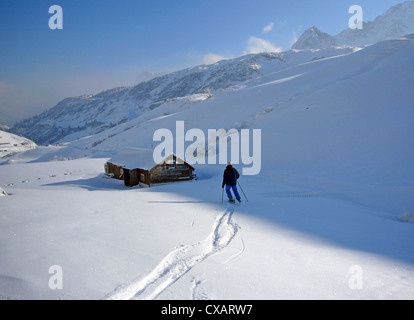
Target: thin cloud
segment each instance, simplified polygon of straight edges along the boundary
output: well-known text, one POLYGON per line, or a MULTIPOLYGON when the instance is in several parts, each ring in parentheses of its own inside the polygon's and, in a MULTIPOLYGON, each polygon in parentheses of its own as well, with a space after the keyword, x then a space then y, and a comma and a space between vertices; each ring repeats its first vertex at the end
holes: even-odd
POLYGON ((229 59, 229 58, 216 54, 212 53, 208 53, 201 58, 200 63, 204 65, 206 65, 213 64, 222 60, 224 60, 229 59))
POLYGON ((273 30, 274 24, 272 21, 271 23, 267 25, 263 28, 262 33, 264 34, 268 33, 273 30))
POLYGON ((275 46, 274 44, 269 41, 257 37, 251 36, 248 41, 247 46, 245 53, 246 54, 269 52, 282 52, 282 48, 280 47, 275 46))
POLYGON ((187 54, 187 55, 190 59, 194 61, 195 65, 208 65, 216 63, 222 60, 232 59, 233 57, 229 56, 225 56, 218 54, 213 53, 209 53, 202 55, 196 50, 195 49, 191 49, 187 54))
POLYGON ((292 31, 290 42, 290 46, 293 46, 297 41, 301 32, 302 32, 303 27, 300 24, 296 30, 292 31))

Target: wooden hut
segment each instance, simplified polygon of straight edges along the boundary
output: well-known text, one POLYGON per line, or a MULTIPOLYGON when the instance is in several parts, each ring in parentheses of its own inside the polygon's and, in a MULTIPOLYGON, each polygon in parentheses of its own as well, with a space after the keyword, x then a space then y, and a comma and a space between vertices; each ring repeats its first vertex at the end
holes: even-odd
POLYGON ((177 181, 190 180, 194 178, 194 168, 190 165, 174 154, 171 154, 166 157, 159 163, 155 163, 153 159, 153 150, 147 149, 128 148, 115 156, 105 164, 105 173, 117 179, 124 180, 124 184, 131 187, 139 184, 143 184, 150 186, 156 183, 173 182, 177 181))

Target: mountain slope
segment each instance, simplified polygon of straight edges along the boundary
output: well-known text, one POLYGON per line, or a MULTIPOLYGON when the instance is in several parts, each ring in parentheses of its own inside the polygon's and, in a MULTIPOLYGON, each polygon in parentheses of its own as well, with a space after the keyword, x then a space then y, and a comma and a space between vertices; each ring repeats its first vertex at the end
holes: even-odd
POLYGON ((328 34, 321 31, 317 27, 312 27, 304 32, 303 34, 291 48, 296 50, 317 49, 321 49, 330 47, 335 45, 336 43, 334 38, 328 34))
POLYGON ((19 122, 10 131, 28 137, 40 144, 50 144, 75 139, 105 131, 138 117, 174 99, 188 97, 187 102, 206 99, 225 90, 256 78, 265 72, 275 72, 305 62, 330 56, 352 52, 352 49, 337 50, 327 50, 311 54, 306 52, 298 53, 289 51, 282 54, 270 53, 247 55, 236 59, 222 61, 212 65, 205 65, 187 69, 158 77, 130 88, 117 88, 105 91, 95 95, 87 95, 65 99, 52 108, 39 115, 19 122))
POLYGON ((315 27, 306 30, 292 47, 292 49, 302 50, 307 49, 320 49, 332 46, 340 46, 363 47, 374 44, 381 41, 397 38, 414 32, 414 1, 407 1, 392 7, 383 14, 377 17, 374 21, 364 22, 363 29, 346 29, 335 36, 331 36, 321 31, 315 27))
POLYGON ((360 30, 358 29, 355 30, 347 29, 335 36, 335 40, 339 45, 360 46, 370 45, 380 41, 396 38, 414 32, 414 1, 407 1, 392 7, 383 14, 371 22, 364 23, 364 28, 360 30))
POLYGON ((47 144, 64 142, 103 132, 128 122, 174 99, 186 98, 187 105, 195 101, 209 98, 231 88, 236 87, 272 72, 276 72, 293 67, 298 64, 352 52, 352 48, 334 49, 332 45, 353 46, 364 46, 385 39, 398 37, 414 31, 414 1, 408 1, 391 8, 373 22, 365 23, 364 30, 345 30, 334 38, 314 27, 307 30, 292 47, 297 50, 326 48, 312 54, 308 52, 294 52, 290 51, 279 54, 274 53, 254 55, 249 55, 235 59, 222 61, 213 65, 193 67, 162 76, 129 88, 114 88, 95 95, 87 95, 65 99, 52 108, 36 116, 17 123, 10 131, 16 134, 30 138, 39 144, 47 144))
MULTIPOLYGON (((131 88, 117 88, 105 91, 95 95, 86 95, 63 100, 53 108, 39 115, 23 121, 15 125, 10 131, 30 137, 40 144, 54 143, 61 140, 70 133, 78 133, 78 137, 99 132, 132 119, 149 110, 155 109, 167 100, 194 94, 205 94, 209 97, 209 91, 223 89, 251 78, 258 71, 255 67, 255 57, 250 58, 238 63, 231 63, 223 62, 210 66, 201 66, 180 71, 156 78, 139 84, 131 88)), ((268 55, 268 59, 277 59, 276 55, 268 55)))
POLYGON ((2 158, 17 153, 29 150, 30 149, 36 148, 36 144, 32 141, 28 139, 0 130, 0 158, 2 158))
MULTIPOLYGON (((414 178, 413 128, 411 123, 414 113, 412 106, 414 75, 411 71, 414 54, 414 35, 401 39, 382 42, 353 53, 312 61, 297 64, 279 70, 279 60, 262 65, 260 74, 251 80, 218 93, 207 99, 195 100, 194 96, 178 99, 173 99, 126 122, 90 136, 68 142, 66 146, 44 157, 42 161, 55 158, 94 156, 108 157, 127 147, 153 148, 157 143, 153 139, 154 131, 163 128, 176 132, 176 121, 185 121, 185 129, 198 128, 205 132, 209 129, 224 129, 260 128, 262 132, 262 175, 279 180, 288 175, 305 178, 309 175, 330 181, 345 181, 349 183, 405 187, 410 187, 414 178)), ((405 207, 411 200, 401 200, 392 205, 405 207)), ((307 54, 312 55, 312 51, 302 51, 307 54)))

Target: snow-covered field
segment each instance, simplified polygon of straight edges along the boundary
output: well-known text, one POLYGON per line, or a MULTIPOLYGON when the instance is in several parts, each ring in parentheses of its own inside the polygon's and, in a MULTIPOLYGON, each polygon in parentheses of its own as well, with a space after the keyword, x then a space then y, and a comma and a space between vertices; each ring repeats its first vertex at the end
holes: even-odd
POLYGON ((258 77, 203 99, 190 97, 168 101, 136 118, 97 134, 57 146, 41 147, 4 159, 0 164, 0 185, 8 195, 0 198, 0 297, 6 299, 365 299, 414 299, 414 203, 413 82, 414 35, 399 39, 383 42, 359 51, 280 67, 280 62, 264 59, 258 77), (103 167, 108 158, 125 147, 151 147, 154 130, 161 128, 173 130, 178 120, 186 122, 186 129, 262 128, 262 172, 256 176, 243 176, 240 182, 247 197, 241 205, 221 204, 222 165, 196 165, 199 180, 144 188, 124 188, 122 181, 103 178, 103 167), (53 283, 60 274, 62 289, 51 290, 53 283))
MULTIPOLYGON (((17 162, 0 166, 0 175, 7 191, 10 195, 1 199, 0 232, 0 297, 6 299, 222 299, 414 299, 414 226, 412 222, 399 220, 397 215, 341 199, 341 185, 327 192, 314 191, 324 184, 315 178, 312 182, 315 188, 306 189, 289 186, 263 176, 243 177, 240 182, 249 200, 239 205, 221 204, 221 168, 201 170, 199 180, 153 187, 125 189, 121 181, 103 178, 102 171, 106 158, 45 162, 17 162), (55 275, 48 268, 58 265, 62 271, 62 289, 51 290, 48 281, 55 275)), ((360 190, 354 190, 357 198, 360 190)))

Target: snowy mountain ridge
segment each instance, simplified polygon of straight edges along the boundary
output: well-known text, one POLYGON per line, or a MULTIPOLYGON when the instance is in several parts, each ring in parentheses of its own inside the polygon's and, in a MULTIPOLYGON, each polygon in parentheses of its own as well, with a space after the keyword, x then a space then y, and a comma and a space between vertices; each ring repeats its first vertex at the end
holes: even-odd
POLYGON ((40 144, 58 143, 72 140, 99 133, 130 121, 174 99, 188 97, 186 104, 194 103, 193 95, 198 95, 197 100, 210 98, 224 91, 244 84, 267 74, 284 70, 303 63, 353 52, 355 47, 365 46, 385 39, 396 38, 414 31, 414 1, 407 1, 391 8, 372 22, 364 23, 364 30, 346 30, 333 37, 315 27, 308 29, 293 46, 293 50, 281 53, 250 54, 239 58, 221 61, 212 65, 202 65, 164 75, 145 82, 140 83, 133 87, 122 87, 107 90, 97 94, 67 98, 60 102, 54 107, 40 114, 17 123, 10 131, 16 134, 30 138, 40 144), (312 52, 301 52, 297 50, 312 50, 312 52))
POLYGON ((212 65, 204 65, 186 69, 155 78, 132 87, 123 87, 111 89, 95 95, 86 95, 64 99, 54 107, 36 116, 17 123, 10 131, 20 135, 28 137, 40 144, 48 144, 71 140, 102 132, 127 122, 172 100, 181 98, 181 102, 189 104, 195 101, 209 98, 222 92, 238 86, 270 72, 276 72, 303 63, 332 56, 353 52, 352 48, 338 49, 332 49, 328 49, 315 52, 295 52, 250 54, 236 59, 221 61, 212 65))
POLYGON ((329 46, 341 46, 362 47, 374 44, 380 41, 388 40, 400 37, 414 32, 414 1, 406 1, 392 7, 383 14, 377 17, 374 21, 364 22, 363 29, 345 29, 336 36, 332 36, 319 30, 315 27, 306 30, 292 47, 292 49, 300 50, 311 49, 318 49, 325 48, 329 46))
POLYGON ((334 38, 328 34, 323 32, 314 26, 304 32, 304 33, 296 42, 292 47, 292 49, 296 50, 319 49, 327 48, 336 45, 336 42, 334 38))
POLYGON ((149 81, 143 82, 133 87, 124 87, 107 90, 95 95, 86 95, 64 99, 54 107, 36 116, 22 121, 14 126, 11 131, 28 136, 41 144, 55 143, 64 139, 67 135, 75 133, 79 137, 100 132, 133 119, 145 112, 156 108, 168 100, 198 94, 206 94, 206 97, 210 95, 210 90, 214 92, 224 89, 252 78, 258 71, 256 64, 256 59, 282 59, 276 54, 265 54, 259 57, 252 56, 230 62, 226 61, 207 66, 199 66, 157 77, 149 81))
POLYGON ((364 23, 364 28, 360 30, 358 29, 353 30, 347 29, 335 36, 335 38, 337 45, 362 46, 372 45, 373 44, 380 41, 387 40, 400 37, 414 32, 414 1, 406 1, 392 7, 383 14, 379 16, 373 21, 364 23))

